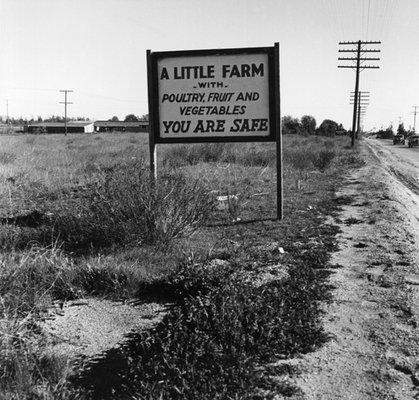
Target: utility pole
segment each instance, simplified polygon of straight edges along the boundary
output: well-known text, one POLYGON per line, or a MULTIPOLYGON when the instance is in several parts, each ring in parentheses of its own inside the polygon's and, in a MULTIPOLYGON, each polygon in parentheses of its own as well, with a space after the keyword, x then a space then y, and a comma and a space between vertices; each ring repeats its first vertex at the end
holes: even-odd
MULTIPOLYGON (((359 91, 358 94, 358 102, 356 132, 356 139, 358 139, 360 131, 361 119, 361 114, 365 116, 366 108, 369 104, 369 100, 370 92, 363 91, 359 91)), ((355 93, 351 91, 351 95, 350 100, 351 100, 350 104, 353 105, 355 100, 355 93)))
POLYGON ((381 51, 377 49, 366 49, 361 46, 371 44, 381 44, 381 41, 363 41, 359 40, 357 41, 339 42, 339 45, 347 46, 350 45, 356 45, 356 48, 352 49, 339 49, 339 53, 356 53, 356 57, 339 57, 338 60, 343 61, 356 61, 355 65, 338 65, 338 68, 347 68, 356 69, 355 87, 354 100, 354 104, 352 126, 351 143, 352 148, 355 143, 355 133, 358 107, 359 75, 361 69, 378 69, 379 67, 375 65, 361 65, 362 62, 367 61, 377 61, 381 59, 378 57, 362 57, 360 56, 366 53, 376 53, 381 51))
POLYGON ((67 99, 67 93, 69 92, 73 92, 73 90, 69 90, 65 89, 67 90, 60 90, 60 92, 64 92, 65 96, 65 98, 64 102, 60 102, 60 104, 64 104, 65 106, 65 137, 67 134, 67 104, 73 104, 72 102, 68 102, 67 99))
POLYGON ((414 110, 413 115, 414 113, 414 117, 413 132, 415 133, 416 120, 416 116, 417 112, 416 109, 419 108, 419 106, 413 106, 414 110))

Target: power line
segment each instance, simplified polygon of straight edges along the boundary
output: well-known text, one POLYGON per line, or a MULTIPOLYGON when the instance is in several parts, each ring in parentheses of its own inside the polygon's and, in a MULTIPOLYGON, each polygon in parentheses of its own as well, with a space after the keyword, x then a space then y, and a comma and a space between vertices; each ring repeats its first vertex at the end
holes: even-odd
POLYGON ((67 99, 67 93, 72 92, 74 91, 72 90, 64 89, 66 90, 60 90, 60 92, 64 92, 65 96, 65 98, 64 102, 60 102, 60 104, 64 104, 65 106, 65 137, 67 134, 67 104, 73 104, 72 102, 68 102, 67 99))
POLYGON ((369 25, 370 9, 370 4, 371 0, 368 0, 368 5, 367 22, 366 34, 366 38, 368 41, 369 25))

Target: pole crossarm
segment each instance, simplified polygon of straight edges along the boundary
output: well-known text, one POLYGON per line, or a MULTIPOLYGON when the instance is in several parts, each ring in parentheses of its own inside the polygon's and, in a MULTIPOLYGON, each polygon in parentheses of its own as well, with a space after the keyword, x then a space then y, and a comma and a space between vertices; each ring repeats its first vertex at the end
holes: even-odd
MULTIPOLYGON (((369 66, 361 66, 358 68, 364 69, 378 69, 381 67, 377 66, 373 66, 367 65, 369 66)), ((353 68, 358 69, 357 65, 352 65, 350 66, 346 65, 342 66, 338 65, 338 68, 350 68, 355 69, 353 68)))
POLYGON ((339 45, 358 45, 360 42, 361 46, 363 44, 381 44, 381 41, 342 41, 344 42, 339 42, 339 45))
MULTIPOLYGON (((360 61, 378 61, 381 59, 377 57, 363 57, 365 58, 360 58, 360 61)), ((339 57, 338 60, 344 60, 353 61, 357 61, 357 58, 353 57, 339 57)))

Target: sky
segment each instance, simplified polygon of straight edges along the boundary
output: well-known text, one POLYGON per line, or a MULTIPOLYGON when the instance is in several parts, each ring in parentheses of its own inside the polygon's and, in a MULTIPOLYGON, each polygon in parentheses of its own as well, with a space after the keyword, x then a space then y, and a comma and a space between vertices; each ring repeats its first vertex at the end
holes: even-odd
POLYGON ((69 117, 85 116, 94 119, 108 119, 115 115, 122 119, 128 114, 142 115, 148 113, 147 90, 146 50, 161 51, 242 47, 262 47, 280 43, 280 71, 281 113, 298 118, 306 114, 314 116, 319 125, 324 119, 332 119, 350 128, 352 120, 350 93, 355 87, 355 69, 338 69, 339 41, 375 40, 383 43, 369 47, 380 49, 378 65, 381 69, 366 69, 361 72, 360 89, 370 92, 370 100, 364 120, 364 130, 403 123, 407 129, 413 122, 413 106, 419 105, 419 0, 0 0, 0 115, 5 116, 8 110, 10 117, 35 118, 39 116, 64 115, 63 94, 59 90, 70 88, 68 112, 69 117))

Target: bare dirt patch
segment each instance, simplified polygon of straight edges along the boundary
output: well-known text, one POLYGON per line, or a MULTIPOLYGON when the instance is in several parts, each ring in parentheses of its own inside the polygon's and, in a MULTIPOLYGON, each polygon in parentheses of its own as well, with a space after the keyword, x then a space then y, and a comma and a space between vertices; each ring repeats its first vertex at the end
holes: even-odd
POLYGON ((133 306, 127 303, 95 298, 87 298, 64 303, 63 308, 59 307, 51 312, 51 317, 44 322, 43 326, 53 342, 50 351, 58 355, 65 355, 71 358, 79 356, 91 356, 99 354, 107 349, 115 347, 124 339, 126 335, 133 330, 148 329, 159 322, 165 313, 166 306, 156 303, 146 303, 133 306))

